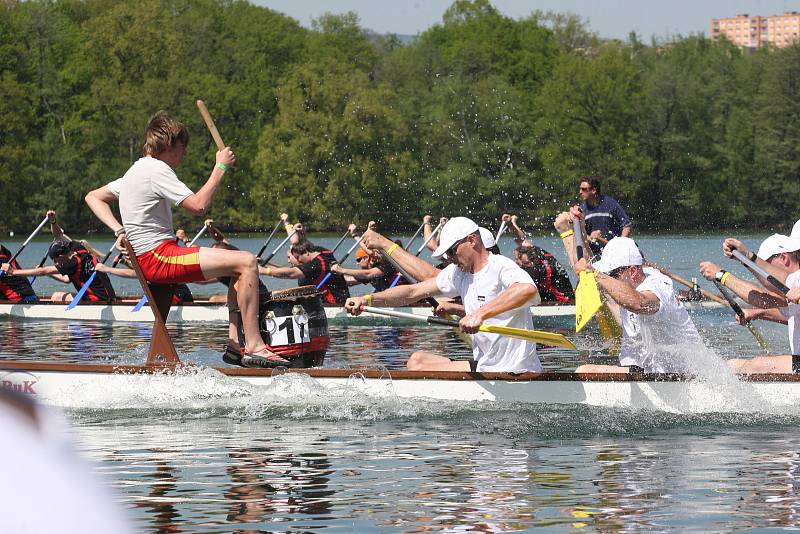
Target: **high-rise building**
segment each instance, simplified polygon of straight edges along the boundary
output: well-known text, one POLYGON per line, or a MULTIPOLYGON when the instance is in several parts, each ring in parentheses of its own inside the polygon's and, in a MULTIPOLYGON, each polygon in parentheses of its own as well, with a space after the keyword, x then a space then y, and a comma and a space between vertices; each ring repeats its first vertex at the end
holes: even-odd
POLYGON ((716 41, 723 35, 738 46, 756 49, 768 44, 774 47, 781 48, 790 46, 800 40, 800 12, 786 12, 782 15, 776 15, 764 17, 741 14, 731 18, 711 19, 711 38, 716 41))

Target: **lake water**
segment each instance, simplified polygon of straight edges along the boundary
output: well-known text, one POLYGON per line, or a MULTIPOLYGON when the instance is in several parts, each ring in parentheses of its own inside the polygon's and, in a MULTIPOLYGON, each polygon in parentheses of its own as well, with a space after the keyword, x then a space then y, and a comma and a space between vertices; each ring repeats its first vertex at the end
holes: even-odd
MULTIPOLYGON (((202 393, 202 375, 178 392, 138 390, 135 395, 106 391, 103 403, 80 404, 68 411, 78 448, 90 458, 140 530, 156 532, 443 532, 569 531, 684 531, 707 532, 800 527, 800 439, 796 431, 800 412, 771 412, 768 407, 720 413, 686 414, 616 410, 560 405, 531 406, 484 403, 448 403, 366 396, 357 390, 335 398, 297 396, 280 399, 250 392, 239 394, 232 380, 230 395, 209 396, 202 393)), ((130 363, 141 361, 149 325, 0 319, 1 358, 130 363)), ((409 352, 423 348, 464 356, 468 350, 450 331, 415 325, 353 325, 331 324, 331 346, 324 367, 382 367, 401 370, 409 352)), ((685 278, 697 276, 697 262, 708 258, 739 274, 743 271, 720 254, 720 236, 702 237, 643 237, 638 240, 647 257, 685 278)), ((759 351, 747 330, 734 324, 731 314, 719 308, 691 312, 706 343, 722 358, 756 355, 759 351)), ((225 338, 225 325, 174 325, 170 327, 183 360, 219 365, 218 348, 225 338)), ((592 334, 571 336, 581 351, 541 351, 546 369, 570 370, 580 363, 605 361, 592 334)), ((785 326, 762 324, 774 353, 788 352, 785 326)), ((21 255, 23 265, 37 264, 48 243, 35 241, 21 255)), ((537 328, 570 329, 570 319, 540 319, 537 328)), ((561 245, 548 236, 535 241, 562 259, 561 245)), ((47 278, 34 284, 42 295, 65 287, 47 278)), ((113 280, 120 294, 137 294, 135 282, 113 280)), ((234 239, 242 249, 258 250, 260 239, 234 239)), ((222 286, 196 286, 196 295, 221 292, 222 286)), ((295 283, 264 279, 271 288, 290 287, 295 283)), ((747 236, 744 240, 754 248, 763 236, 747 236)), ((96 247, 107 250, 111 241, 97 240, 96 247)), ((503 240, 502 249, 508 254, 513 243, 503 240)), ((337 238, 325 238, 321 244, 332 245, 337 238)), ((13 251, 20 243, 4 242, 13 251)))

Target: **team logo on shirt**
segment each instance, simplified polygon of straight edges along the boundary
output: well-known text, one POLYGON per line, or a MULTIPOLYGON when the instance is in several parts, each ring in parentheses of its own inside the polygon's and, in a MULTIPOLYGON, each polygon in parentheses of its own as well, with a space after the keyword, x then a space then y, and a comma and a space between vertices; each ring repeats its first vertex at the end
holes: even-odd
POLYGON ((484 302, 486 301, 486 297, 483 295, 479 295, 478 294, 477 299, 480 302, 484 302))

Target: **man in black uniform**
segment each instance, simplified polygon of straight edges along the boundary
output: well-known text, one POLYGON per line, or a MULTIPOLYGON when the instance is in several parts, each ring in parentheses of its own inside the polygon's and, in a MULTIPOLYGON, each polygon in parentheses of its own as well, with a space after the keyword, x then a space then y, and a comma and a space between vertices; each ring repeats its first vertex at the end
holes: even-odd
POLYGON ((323 302, 327 305, 343 306, 350 295, 348 286, 343 276, 332 271, 331 267, 337 263, 331 251, 322 247, 314 245, 310 241, 304 240, 292 245, 287 255, 289 262, 292 266, 286 267, 271 265, 259 268, 260 274, 281 278, 290 278, 299 280, 298 286, 309 285, 319 286, 328 273, 332 273, 323 286, 319 288, 323 302))
MULTIPOLYGON (((5 274, 0 275, 0 298, 13 302, 18 302, 35 303, 39 300, 27 278, 23 276, 9 274, 4 272, 5 274)), ((4 246, 0 243, 0 264, 7 265, 13 254, 4 246)), ((10 265, 12 269, 18 269, 19 265, 15 259, 10 265)))
MULTIPOLYGON (((89 279, 94 271, 98 261, 86 248, 82 243, 63 238, 59 238, 52 243, 48 252, 49 257, 53 260, 54 265, 25 269, 14 269, 10 264, 3 264, 0 268, 10 274, 15 274, 19 276, 46 276, 59 274, 63 277, 54 277, 65 283, 72 282, 76 290, 80 290, 89 279)), ((91 284, 81 299, 88 302, 109 302, 115 300, 116 296, 107 274, 98 271, 91 284)))

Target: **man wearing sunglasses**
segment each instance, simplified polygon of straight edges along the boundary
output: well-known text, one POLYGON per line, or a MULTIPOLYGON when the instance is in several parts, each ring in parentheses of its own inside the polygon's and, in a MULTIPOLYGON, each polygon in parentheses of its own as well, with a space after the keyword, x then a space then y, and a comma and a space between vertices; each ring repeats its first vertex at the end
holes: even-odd
POLYGON ((790 288, 789 293, 785 296, 757 273, 753 273, 759 280, 763 288, 734 276, 711 262, 701 262, 700 270, 704 277, 710 280, 716 279, 754 307, 743 310, 745 316, 738 320, 743 324, 755 319, 767 320, 788 325, 789 342, 791 355, 773 356, 762 356, 746 359, 731 359, 726 362, 736 372, 745 374, 762 373, 800 373, 800 329, 797 324, 800 319, 800 306, 796 303, 800 295, 800 236, 797 238, 779 234, 774 234, 762 242, 757 253, 752 253, 739 239, 729 238, 723 242, 723 253, 730 258, 734 249, 748 257, 759 266, 790 288))
POLYGON ((583 201, 580 207, 574 206, 571 210, 581 213, 584 218, 590 246, 594 255, 599 254, 608 241, 616 236, 629 237, 632 223, 625 211, 615 199, 601 193, 601 182, 599 177, 591 176, 582 179, 578 188, 583 201))
POLYGON ((501 372, 541 371, 535 343, 478 331, 480 324, 487 324, 529 329, 533 327, 530 305, 539 293, 531 278, 509 258, 489 253, 483 243, 478 225, 466 217, 454 217, 443 227, 438 246, 432 255, 436 260, 446 255, 451 263, 436 276, 414 284, 390 289, 362 297, 351 297, 344 307, 353 315, 360 314, 363 306, 405 306, 433 296, 462 297, 466 315, 458 323, 462 331, 473 334, 473 360, 453 360, 438 354, 422 351, 412 354, 406 366, 411 370, 501 372))
POLYGON ((619 366, 603 365, 584 365, 577 368, 575 372, 588 373, 629 372, 673 373, 692 372, 692 366, 689 356, 694 352, 691 347, 702 343, 698 332, 685 309, 679 303, 672 284, 672 280, 653 268, 643 267, 643 257, 636 243, 628 237, 615 237, 609 241, 603 250, 601 259, 590 266, 584 257, 575 263, 574 268, 578 273, 584 270, 595 269, 598 286, 620 306, 620 320, 623 332, 623 337, 619 355, 619 366))

